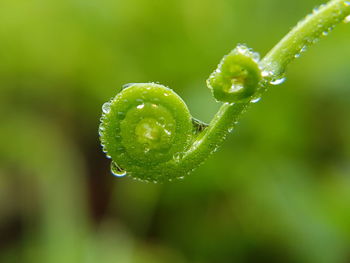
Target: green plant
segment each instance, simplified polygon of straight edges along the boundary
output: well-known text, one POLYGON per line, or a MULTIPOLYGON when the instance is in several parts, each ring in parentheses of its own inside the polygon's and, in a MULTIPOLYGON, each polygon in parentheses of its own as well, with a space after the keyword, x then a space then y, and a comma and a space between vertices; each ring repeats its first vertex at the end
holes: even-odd
POLYGON ((107 157, 112 158, 112 172, 117 176, 131 175, 135 179, 151 181, 169 181, 183 177, 201 164, 211 153, 215 152, 230 131, 232 131, 242 113, 253 103, 258 101, 269 86, 281 84, 285 79, 284 75, 287 65, 309 47, 331 31, 335 25, 343 21, 348 23, 350 19, 350 1, 338 0, 332 0, 327 4, 315 9, 290 32, 260 61, 259 55, 244 45, 239 45, 224 58, 207 82, 216 100, 224 103, 212 120, 209 125, 192 118, 185 104, 179 96, 170 89, 159 84, 149 83, 129 84, 114 98, 103 105, 103 113, 99 130, 102 145, 107 157))

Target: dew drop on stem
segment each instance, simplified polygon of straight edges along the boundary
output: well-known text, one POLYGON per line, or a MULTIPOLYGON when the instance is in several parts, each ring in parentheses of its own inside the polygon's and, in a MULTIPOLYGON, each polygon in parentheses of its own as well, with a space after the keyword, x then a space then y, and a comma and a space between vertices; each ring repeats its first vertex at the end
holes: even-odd
POLYGON ((261 99, 261 97, 257 97, 259 98, 255 98, 250 101, 252 103, 258 103, 261 99))
POLYGON ((285 82, 286 78, 285 77, 281 77, 283 78, 274 79, 269 83, 272 85, 279 85, 285 82))
POLYGON ((345 23, 349 23, 350 21, 350 15, 346 17, 343 21, 345 23))
POLYGON ((110 111, 111 106, 110 102, 107 102, 103 104, 102 109, 103 113, 108 114, 110 111))
POLYGON ((136 84, 137 83, 126 83, 128 84, 124 84, 122 87, 122 90, 127 88, 136 84))
POLYGON ((111 164, 111 172, 114 176, 118 177, 122 177, 126 176, 127 172, 119 166, 118 165, 118 164, 112 161, 111 164))

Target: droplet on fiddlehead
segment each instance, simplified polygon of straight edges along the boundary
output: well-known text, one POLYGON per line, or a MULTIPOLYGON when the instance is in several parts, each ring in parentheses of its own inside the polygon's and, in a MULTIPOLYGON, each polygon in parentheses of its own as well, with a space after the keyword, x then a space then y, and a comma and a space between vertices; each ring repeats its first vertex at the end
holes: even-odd
POLYGON ((122 89, 124 89, 136 84, 137 83, 129 83, 122 85, 122 89))
POLYGON ((113 160, 111 163, 111 172, 114 176, 118 177, 122 177, 126 176, 127 172, 123 169, 116 163, 113 160))
POLYGON ((280 85, 284 83, 286 79, 285 77, 280 77, 276 78, 273 78, 270 82, 270 84, 276 86, 276 85, 280 85))
POLYGON ((107 102, 103 104, 102 109, 103 113, 108 113, 110 110, 110 104, 111 103, 107 102))
POLYGON ((259 61, 260 57, 258 53, 254 52, 244 45, 238 45, 236 48, 223 58, 218 67, 211 75, 207 81, 208 87, 211 89, 216 100, 223 102, 233 103, 238 102, 244 102, 249 101, 256 91, 262 78, 262 73, 259 67, 259 61))
POLYGON ((346 18, 342 21, 347 24, 348 23, 350 22, 350 15, 346 17, 344 17, 346 18))
POLYGON ((177 178, 184 175, 177 167, 184 151, 188 147, 193 135, 193 129, 192 118, 188 110, 186 105, 178 95, 170 89, 162 85, 151 83, 141 83, 139 84, 131 84, 125 88, 114 98, 108 102, 108 111, 104 105, 99 132, 104 151, 113 159, 111 172, 117 176, 131 175, 134 178, 150 181, 162 181, 177 178))

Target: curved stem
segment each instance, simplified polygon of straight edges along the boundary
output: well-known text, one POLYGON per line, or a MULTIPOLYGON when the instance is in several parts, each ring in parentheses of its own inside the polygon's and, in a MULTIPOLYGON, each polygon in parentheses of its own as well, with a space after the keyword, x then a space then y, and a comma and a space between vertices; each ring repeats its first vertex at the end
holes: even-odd
POLYGON ((322 35, 326 35, 339 23, 343 21, 346 17, 350 15, 350 1, 338 0, 333 0, 324 5, 323 5, 316 9, 303 20, 298 23, 264 58, 261 65, 267 70, 278 76, 284 73, 286 66, 295 58, 296 58, 309 47, 313 44, 317 42, 322 35))
MULTIPOLYGON (((316 9, 287 34, 265 57, 260 63, 262 70, 269 72, 272 78, 276 78, 284 73, 286 66, 303 51, 314 43, 316 43, 322 35, 327 35, 330 30, 336 25, 344 20, 350 13, 350 1, 338 0, 333 0, 326 4, 316 9)), ((233 129, 242 113, 248 108, 251 103, 223 104, 209 125, 195 140, 191 148, 188 150, 183 158, 183 167, 191 167, 191 164, 203 162, 211 152, 215 151, 227 135, 231 129, 233 129)))
POLYGON ((246 111, 250 103, 240 103, 232 104, 224 103, 220 108, 206 129, 196 137, 190 149, 188 150, 183 158, 181 163, 183 167, 196 167, 192 164, 197 164, 202 162, 213 152, 219 147, 222 142, 226 137, 233 129, 242 113, 246 111))

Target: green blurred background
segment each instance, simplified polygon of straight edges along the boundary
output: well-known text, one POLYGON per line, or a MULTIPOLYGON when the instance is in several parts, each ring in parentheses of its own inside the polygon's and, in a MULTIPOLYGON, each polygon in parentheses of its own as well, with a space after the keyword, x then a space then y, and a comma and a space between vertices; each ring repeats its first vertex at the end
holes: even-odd
POLYGON ((0 262, 91 263, 99 262, 134 263, 221 263, 232 262, 253 263, 270 262, 350 263, 350 26, 343 24, 289 67, 287 83, 273 88, 242 117, 240 124, 221 149, 194 173, 181 182, 162 184, 139 183, 128 178, 115 178, 109 172, 109 162, 102 153, 97 132, 102 104, 117 93, 124 83, 156 81, 171 87, 183 97, 195 117, 209 121, 218 108, 204 82, 223 56, 239 43, 245 43, 263 55, 300 19, 323 1, 319 0, 277 0, 171 0, 163 1, 141 0, 1 0, 0 5, 0 109, 2 122, 0 128, 0 262))

